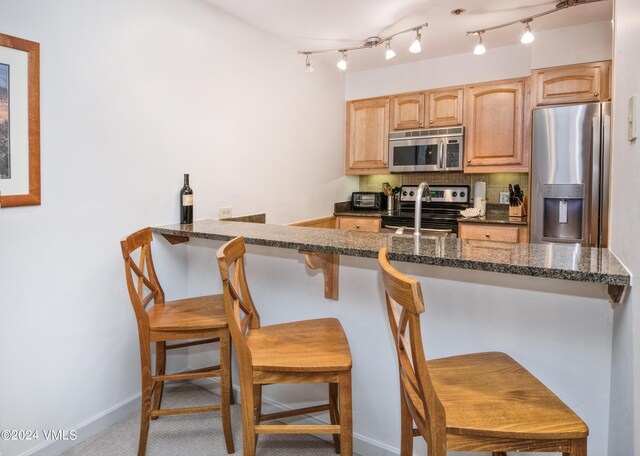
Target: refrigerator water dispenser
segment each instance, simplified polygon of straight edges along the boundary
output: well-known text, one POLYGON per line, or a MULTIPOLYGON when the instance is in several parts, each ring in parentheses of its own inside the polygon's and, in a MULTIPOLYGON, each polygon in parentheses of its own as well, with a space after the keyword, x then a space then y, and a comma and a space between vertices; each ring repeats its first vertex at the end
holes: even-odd
POLYGON ((580 242, 583 238, 584 188, 584 184, 544 184, 543 189, 543 239, 546 241, 565 241, 572 240, 580 242))

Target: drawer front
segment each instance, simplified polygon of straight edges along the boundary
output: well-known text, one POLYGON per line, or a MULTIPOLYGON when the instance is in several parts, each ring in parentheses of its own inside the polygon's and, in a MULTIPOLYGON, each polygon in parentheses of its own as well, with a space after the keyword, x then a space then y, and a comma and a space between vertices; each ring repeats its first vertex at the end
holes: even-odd
POLYGON ((460 223, 458 236, 462 239, 485 240, 519 243, 519 228, 516 226, 505 226, 483 225, 460 223))
POLYGON ((380 232, 381 220, 377 218, 361 217, 338 217, 338 228, 344 230, 355 230, 359 231, 380 232))

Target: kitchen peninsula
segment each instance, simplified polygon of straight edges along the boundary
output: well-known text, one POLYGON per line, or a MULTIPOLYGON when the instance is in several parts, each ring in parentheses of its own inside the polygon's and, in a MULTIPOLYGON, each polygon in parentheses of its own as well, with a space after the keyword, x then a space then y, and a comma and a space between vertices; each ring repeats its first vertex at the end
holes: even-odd
MULTIPOLYGON (((190 226, 168 225, 153 228, 161 254, 180 257, 186 251, 188 256, 189 288, 193 294, 220 292, 215 253, 225 240, 242 235, 248 245, 247 273, 252 279, 251 294, 263 311, 263 325, 295 320, 335 317, 341 321, 347 334, 354 362, 354 448, 357 454, 387 456, 395 453, 388 443, 397 440, 399 413, 397 408, 395 360, 376 256, 381 247, 387 247, 398 269, 420 281, 427 309, 422 325, 428 358, 484 351, 506 351, 539 378, 582 418, 590 428, 589 446, 591 454, 603 454, 607 444, 611 354, 615 331, 612 321, 614 313, 608 303, 630 284, 630 275, 609 250, 557 245, 543 245, 455 239, 421 239, 416 253, 414 236, 280 225, 204 220, 190 226), (309 254, 339 257, 339 300, 325 299, 322 294, 324 275, 305 266, 309 254), (366 434, 358 435, 358 429, 366 429, 366 434), (618 293, 612 297, 607 294, 608 290, 618 293), (177 245, 169 245, 160 235, 177 245), (374 393, 377 401, 369 400, 374 393)), ((270 406, 274 412, 315 404, 287 390, 274 386, 269 389, 270 406)), ((204 352, 192 355, 194 365, 209 362, 210 353, 204 352)))

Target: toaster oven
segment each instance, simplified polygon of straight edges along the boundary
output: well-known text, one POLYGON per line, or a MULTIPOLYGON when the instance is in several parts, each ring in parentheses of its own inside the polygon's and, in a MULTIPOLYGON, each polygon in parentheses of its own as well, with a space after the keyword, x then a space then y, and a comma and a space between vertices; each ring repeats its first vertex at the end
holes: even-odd
POLYGON ((352 192, 351 204, 353 209, 358 210, 358 209, 365 210, 381 210, 385 209, 386 204, 386 199, 382 192, 352 192))

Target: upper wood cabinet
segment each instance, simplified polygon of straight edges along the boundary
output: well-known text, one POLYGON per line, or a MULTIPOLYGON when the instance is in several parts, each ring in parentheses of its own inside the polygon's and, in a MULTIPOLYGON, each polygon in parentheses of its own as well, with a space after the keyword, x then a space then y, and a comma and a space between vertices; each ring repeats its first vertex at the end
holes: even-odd
POLYGON ((466 128, 465 143, 465 173, 483 172, 528 172, 530 152, 530 141, 528 133, 530 126, 529 78, 518 79, 465 86, 465 122, 466 128))
POLYGON ((533 82, 535 94, 535 102, 536 106, 556 104, 591 102, 605 101, 610 99, 609 80, 610 62, 597 62, 593 63, 573 65, 535 70, 533 72, 533 82))
POLYGON ((425 103, 425 93, 414 93, 394 96, 391 97, 391 130, 419 129, 424 127, 425 103))
POLYGON ((428 127, 438 127, 462 125, 463 121, 463 97, 464 89, 461 87, 449 89, 433 91, 429 92, 428 101, 429 113, 428 127))
POLYGON ((389 117, 389 97, 378 98, 346 102, 346 174, 359 175, 388 173, 388 149, 389 117))

